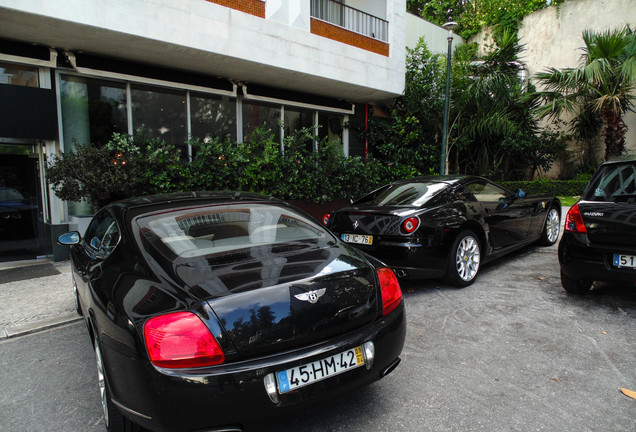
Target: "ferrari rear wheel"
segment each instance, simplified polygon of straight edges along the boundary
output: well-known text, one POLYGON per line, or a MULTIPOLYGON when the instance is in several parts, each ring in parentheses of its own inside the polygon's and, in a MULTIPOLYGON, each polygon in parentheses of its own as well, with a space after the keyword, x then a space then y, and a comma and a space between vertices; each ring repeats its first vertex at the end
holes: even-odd
POLYGON ((103 364, 103 360, 99 346, 99 342, 95 341, 95 349, 98 383, 103 411, 106 428, 107 432, 138 432, 142 430, 140 427, 133 423, 122 414, 112 401, 106 380, 105 371, 103 364))
POLYGON ((559 213, 557 209, 551 206, 548 210, 546 219, 541 236, 539 242, 541 245, 548 246, 555 244, 559 237, 560 229, 560 218, 559 213))
POLYGON ((449 252, 446 276, 445 278, 447 282, 460 287, 464 287, 472 284, 477 276, 479 270, 481 258, 480 247, 479 241, 475 233, 469 230, 463 230, 456 238, 449 252))
POLYGON ((561 282, 564 289, 568 292, 574 294, 584 294, 590 291, 593 283, 593 281, 589 280, 582 280, 574 279, 569 277, 561 270, 561 282))

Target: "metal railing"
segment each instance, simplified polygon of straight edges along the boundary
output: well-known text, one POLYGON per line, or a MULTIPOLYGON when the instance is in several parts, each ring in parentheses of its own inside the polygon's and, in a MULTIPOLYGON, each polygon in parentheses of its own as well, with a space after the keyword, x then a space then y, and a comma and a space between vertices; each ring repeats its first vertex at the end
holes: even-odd
POLYGON ((311 16, 360 34, 386 42, 388 42, 388 21, 382 19, 353 8, 334 0, 311 0, 311 16))

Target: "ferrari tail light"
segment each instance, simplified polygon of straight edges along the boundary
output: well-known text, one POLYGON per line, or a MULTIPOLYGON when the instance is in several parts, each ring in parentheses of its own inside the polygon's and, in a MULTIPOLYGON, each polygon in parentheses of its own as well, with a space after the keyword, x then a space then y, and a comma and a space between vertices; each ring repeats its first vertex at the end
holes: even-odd
POLYGON ((377 272, 381 290, 382 298, 383 316, 388 314, 398 307, 402 299, 402 294, 398 280, 393 271, 388 268, 379 268, 377 272))
POLYGON ((402 226, 403 231, 409 234, 415 231, 418 228, 420 220, 416 217, 409 217, 403 221, 402 226))
POLYGON ((323 215, 322 220, 323 225, 328 226, 329 223, 331 218, 331 214, 330 213, 326 213, 328 214, 323 215))
POLYGON ((144 333, 146 346, 151 362, 158 367, 169 368, 190 368, 214 365, 223 363, 225 359, 223 351, 214 337, 201 319, 191 312, 177 312, 158 316, 150 319, 144 324, 144 333))
POLYGON ((580 211, 579 204, 577 203, 571 207, 567 214, 564 227, 564 230, 577 233, 588 233, 580 211))

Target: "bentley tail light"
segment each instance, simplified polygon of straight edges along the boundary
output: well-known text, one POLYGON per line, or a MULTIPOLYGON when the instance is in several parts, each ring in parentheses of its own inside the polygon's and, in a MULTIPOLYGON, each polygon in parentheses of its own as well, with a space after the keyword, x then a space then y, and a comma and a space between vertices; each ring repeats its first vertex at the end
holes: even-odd
POLYGON ((579 204, 577 203, 571 207, 567 214, 564 227, 564 230, 577 233, 588 233, 580 211, 579 204))
POLYGON ((405 232, 409 234, 415 231, 419 225, 419 219, 415 217, 410 217, 406 219, 405 219, 403 223, 402 224, 402 228, 405 232))
POLYGON ((326 226, 328 226, 329 220, 330 222, 331 215, 329 212, 322 217, 322 223, 326 226))
POLYGON ((144 333, 146 346, 151 362, 158 367, 169 368, 190 368, 214 365, 223 363, 225 359, 223 351, 214 337, 201 319, 191 312, 177 312, 158 316, 150 319, 144 324, 144 333))
POLYGON ((402 293, 397 278, 392 270, 388 268, 381 268, 377 270, 378 279, 379 279, 382 296, 383 315, 386 315, 393 311, 400 303, 402 299, 402 293))

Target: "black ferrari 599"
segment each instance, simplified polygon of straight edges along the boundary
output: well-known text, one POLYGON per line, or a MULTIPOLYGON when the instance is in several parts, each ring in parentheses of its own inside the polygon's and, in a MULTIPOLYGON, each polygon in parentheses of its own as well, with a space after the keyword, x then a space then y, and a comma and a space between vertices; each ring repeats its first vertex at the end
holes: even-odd
POLYGON ((475 176, 429 176, 400 181, 383 186, 348 206, 323 217, 323 223, 343 241, 349 243, 388 264, 399 277, 422 278, 445 278, 447 282, 459 286, 467 286, 474 281, 482 264, 527 245, 537 242, 543 245, 553 245, 559 238, 561 209, 560 201, 553 195, 527 196, 521 191, 512 192, 484 178, 475 176))

